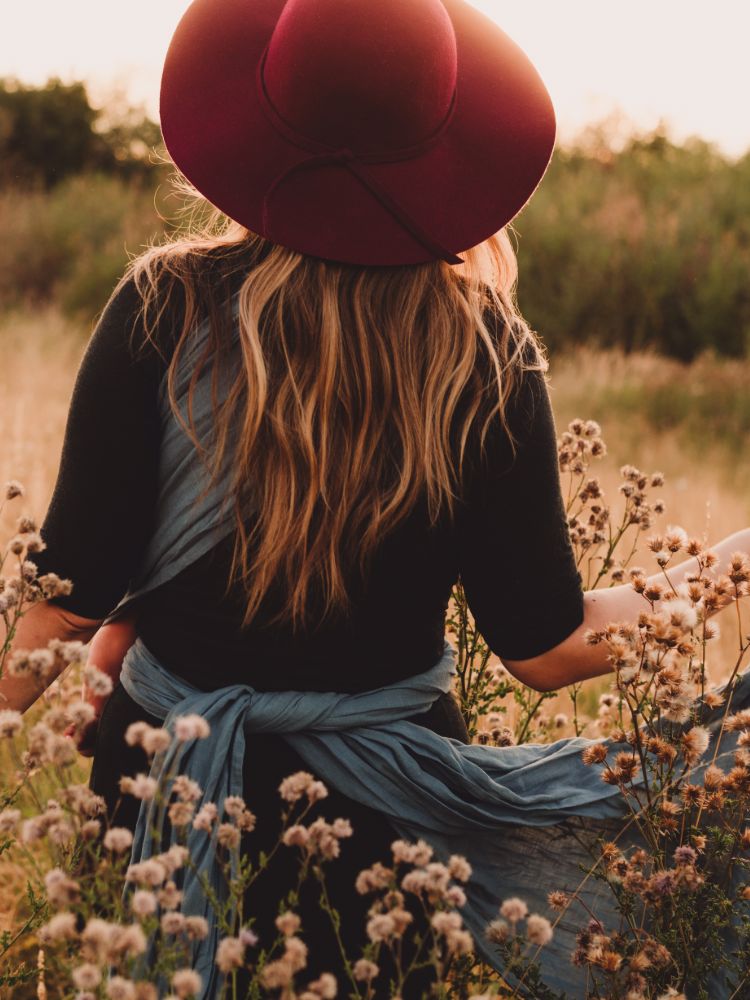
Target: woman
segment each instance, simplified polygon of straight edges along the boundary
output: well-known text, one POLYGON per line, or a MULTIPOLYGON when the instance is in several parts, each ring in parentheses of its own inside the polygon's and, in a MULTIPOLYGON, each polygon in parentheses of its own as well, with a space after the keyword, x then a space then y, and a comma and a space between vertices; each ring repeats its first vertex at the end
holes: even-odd
MULTIPOLYGON (((481 632, 517 679, 543 692, 609 671, 604 647, 585 644, 585 632, 637 616, 643 601, 629 586, 583 594, 570 544, 557 473, 556 442, 540 347, 514 307, 515 260, 504 228, 540 182, 552 151, 555 123, 547 92, 526 58, 500 30, 460 0, 242 0, 195 0, 175 33, 164 71, 161 103, 164 138, 176 164, 226 220, 134 260, 101 317, 81 365, 68 419, 59 478, 42 530, 47 546, 38 563, 75 581, 72 595, 36 606, 21 622, 18 647, 42 646, 52 636, 96 638, 91 659, 116 673, 126 650, 123 678, 103 707, 96 735, 91 786, 105 797, 112 822, 136 829, 139 802, 118 792, 119 777, 148 768, 141 748, 124 746, 124 731, 136 719, 160 725, 171 710, 163 690, 174 681, 185 704, 204 706, 222 739, 230 710, 220 699, 240 684, 259 692, 359 693, 409 690, 410 679, 440 676, 414 698, 421 710, 394 717, 401 754, 423 740, 454 766, 467 735, 449 689, 443 624, 451 589, 459 574, 481 632)), ((278 783, 292 771, 311 770, 331 788, 318 814, 351 818, 355 833, 331 870, 333 904, 342 912, 345 943, 356 955, 368 902, 351 889, 356 872, 387 854, 395 834, 420 828, 441 847, 444 827, 392 805, 394 781, 362 787, 311 724, 300 732, 245 732, 242 792, 259 825, 247 845, 267 849, 278 835, 278 783)), ((285 864, 277 863, 261 876, 246 905, 261 941, 272 939, 277 901, 293 884, 285 864)), ((312 975, 341 968, 338 947, 311 894, 299 901, 312 975)), ((26 681, 3 677, 0 691, 23 710, 40 693, 26 681)), ((720 558, 750 544, 747 531, 716 546, 720 558)), ((590 814, 613 815, 598 782, 590 814)), ((507 821, 542 822, 520 805, 507 821)), ((208 755, 227 756, 226 745, 213 733, 208 755)), ((145 857, 151 847, 141 825, 135 848, 145 857)), ((671 572, 675 585, 694 568, 689 562, 671 572)), ((383 967, 376 995, 387 995, 388 968, 383 967)))

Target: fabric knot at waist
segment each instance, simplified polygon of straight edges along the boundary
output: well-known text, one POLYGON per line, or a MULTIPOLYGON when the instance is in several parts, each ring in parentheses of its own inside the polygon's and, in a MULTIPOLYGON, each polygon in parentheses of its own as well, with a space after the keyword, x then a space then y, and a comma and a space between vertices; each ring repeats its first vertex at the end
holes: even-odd
POLYGON ((427 711, 440 695, 450 691, 455 670, 455 653, 447 642, 441 659, 428 671, 378 689, 355 693, 280 691, 260 692, 248 685, 238 684, 207 692, 202 691, 165 668, 138 637, 123 661, 121 682, 130 696, 150 714, 170 724, 177 715, 196 714, 203 716, 212 728, 214 748, 229 731, 233 708, 250 732, 292 733, 310 730, 331 732, 398 721, 427 711))
MULTIPOLYGON (((179 771, 196 781, 202 790, 201 802, 215 802, 221 819, 225 798, 242 795, 246 731, 284 734, 297 750, 328 777, 331 754, 356 772, 352 759, 353 745, 337 745, 348 734, 399 723, 421 728, 402 721, 427 711, 439 696, 451 689, 455 666, 455 652, 446 641, 442 657, 430 670, 383 688, 352 694, 287 691, 260 692, 248 685, 236 684, 206 693, 166 669, 138 637, 125 656, 120 680, 127 693, 149 714, 160 719, 173 738, 178 717, 200 715, 210 726, 209 738, 181 741, 174 738, 169 748, 155 757, 149 775, 158 782, 163 802, 169 799, 171 783, 179 771)), ((187 826, 185 843, 189 853, 188 869, 182 870, 179 887, 183 890, 182 911, 187 915, 202 915, 209 921, 209 938, 193 943, 193 967, 201 974, 205 999, 219 994, 221 980, 213 960, 219 941, 217 920, 201 881, 206 879, 222 904, 228 899, 227 886, 217 856, 217 823, 212 834, 187 826)), ((138 863, 167 848, 161 826, 165 810, 152 800, 141 802, 130 862, 138 863)), ((171 843, 178 842, 177 831, 171 829, 171 843)), ((364 789, 371 794, 365 774, 364 789)))

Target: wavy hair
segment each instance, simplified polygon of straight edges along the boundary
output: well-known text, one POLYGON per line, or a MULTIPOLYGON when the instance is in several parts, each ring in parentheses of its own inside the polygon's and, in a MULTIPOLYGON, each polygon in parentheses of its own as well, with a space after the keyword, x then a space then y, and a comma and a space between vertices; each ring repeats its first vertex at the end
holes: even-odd
POLYGON ((509 434, 505 411, 524 369, 547 369, 541 349, 515 306, 516 259, 506 230, 466 252, 461 267, 437 261, 412 266, 370 267, 327 262, 274 245, 216 212, 188 232, 151 247, 131 262, 123 279, 133 278, 141 296, 141 328, 158 349, 157 328, 180 296, 180 324, 167 370, 167 386, 172 409, 189 434, 215 482, 228 456, 236 531, 227 592, 238 582, 245 591, 244 625, 253 619, 271 588, 281 587, 281 608, 270 620, 308 626, 348 607, 351 572, 363 573, 378 545, 423 499, 433 525, 442 513, 453 516, 473 427, 479 432, 480 452, 494 420, 509 434), (223 399, 213 394, 215 440, 206 451, 193 424, 188 394, 188 420, 179 411, 175 396, 175 372, 192 328, 204 317, 210 322, 206 348, 192 376, 190 393, 204 365, 211 365, 226 352, 234 322, 238 322, 241 362, 223 399), (229 281, 238 282, 238 320, 226 306, 229 281))

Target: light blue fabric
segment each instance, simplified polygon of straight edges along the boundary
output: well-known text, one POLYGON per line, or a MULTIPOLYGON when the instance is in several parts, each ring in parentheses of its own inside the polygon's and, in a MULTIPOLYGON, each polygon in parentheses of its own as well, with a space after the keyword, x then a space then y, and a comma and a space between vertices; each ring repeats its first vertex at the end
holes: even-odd
MULTIPOLYGON (((160 664, 140 639, 130 649, 123 664, 122 683, 132 698, 171 729, 177 716, 198 713, 211 724, 210 738, 183 746, 179 769, 201 784, 205 801, 214 801, 220 809, 226 796, 241 795, 246 732, 280 732, 318 776, 350 798, 384 812, 401 837, 427 839, 443 859, 454 853, 466 855, 474 869, 463 914, 480 954, 502 972, 502 963, 482 933, 503 899, 517 894, 526 900, 531 911, 550 916, 546 894, 555 889, 575 890, 592 863, 592 851, 598 836, 612 837, 621 829, 624 807, 619 791, 601 780, 601 767, 583 765, 580 751, 594 741, 578 738, 561 739, 552 744, 497 748, 463 745, 405 720, 426 710, 452 683, 456 656, 447 642, 441 659, 427 672, 377 690, 361 693, 259 692, 241 683, 205 694, 160 664)), ((189 439, 178 427, 162 391, 163 431, 157 523, 141 571, 112 617, 208 551, 233 526, 217 489, 195 506, 194 500, 204 483, 189 439)), ((570 963, 576 932, 588 921, 584 908, 577 903, 556 926, 553 941, 539 953, 545 983, 574 997, 583 996, 585 972, 570 963)), ((222 982, 212 961, 219 935, 208 902, 197 880, 185 876, 183 913, 206 915, 212 928, 208 941, 194 945, 194 965, 204 979, 204 998, 217 997, 222 982)), ((189 828, 190 858, 221 895, 222 883, 210 837, 189 828)), ((579 895, 610 931, 619 925, 612 892, 590 877, 579 895)), ((138 862, 152 855, 151 806, 142 803, 131 859, 138 862)), ((750 705, 750 675, 742 674, 732 700, 734 710, 750 705)), ((717 764, 729 768, 737 738, 725 734, 717 764)), ((155 759, 152 776, 166 775, 174 761, 175 748, 155 759)), ((205 429, 210 398, 205 378, 196 401, 205 429)), ((189 369, 207 329, 196 328, 193 354, 186 355, 189 369)), ((710 996, 719 1000, 729 994, 717 978, 710 996)), ((707 714, 705 722, 716 730, 722 714, 719 710, 707 714)), ((620 842, 625 847, 640 842, 632 829, 620 842)), ((178 396, 182 402, 188 378, 181 378, 178 396)))

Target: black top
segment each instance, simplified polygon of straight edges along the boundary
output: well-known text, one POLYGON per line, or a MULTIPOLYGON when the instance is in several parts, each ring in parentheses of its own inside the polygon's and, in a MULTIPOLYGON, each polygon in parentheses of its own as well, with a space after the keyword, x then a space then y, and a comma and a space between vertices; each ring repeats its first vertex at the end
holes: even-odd
MULTIPOLYGON (((431 529, 422 505, 382 542, 364 585, 354 588, 352 613, 328 625, 294 635, 288 626, 268 626, 264 610, 248 628, 240 630, 242 593, 223 598, 233 543, 231 534, 215 549, 139 601, 138 633, 165 666, 206 690, 242 681, 260 689, 360 691, 426 670, 441 655, 447 602, 459 573, 478 626, 494 652, 509 659, 524 659, 547 651, 568 636, 583 620, 582 588, 570 544, 559 483, 555 429, 544 376, 527 372, 507 414, 518 441, 515 460, 499 430, 490 442, 488 463, 469 485, 453 526, 444 520, 431 529)), ((73 593, 54 602, 92 620, 104 618, 126 592, 153 527, 159 447, 158 387, 168 361, 153 346, 136 352, 129 337, 139 300, 132 281, 111 297, 86 348, 73 391, 57 482, 41 531, 48 548, 34 557, 41 572, 53 571, 74 581, 73 593)))

